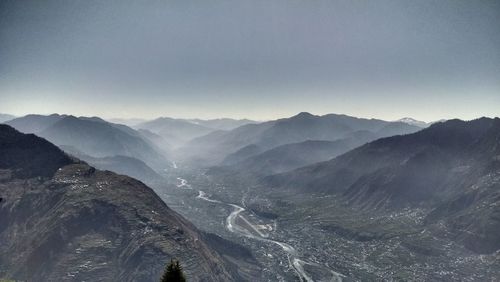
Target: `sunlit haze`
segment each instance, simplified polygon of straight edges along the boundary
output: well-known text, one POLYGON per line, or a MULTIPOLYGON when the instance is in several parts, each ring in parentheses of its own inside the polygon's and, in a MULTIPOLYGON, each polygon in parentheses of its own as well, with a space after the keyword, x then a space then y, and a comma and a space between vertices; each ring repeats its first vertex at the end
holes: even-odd
POLYGON ((500 1, 484 1, 426 0, 422 1, 276 1, 149 1, 145 4, 134 1, 42 1, 3 1, 0 5, 0 112, 21 115, 29 113, 63 113, 130 118, 152 118, 160 116, 209 118, 226 117, 266 120, 293 115, 303 110, 316 114, 337 113, 393 120, 407 116, 426 121, 448 118, 470 119, 482 116, 499 116, 500 101, 500 1))

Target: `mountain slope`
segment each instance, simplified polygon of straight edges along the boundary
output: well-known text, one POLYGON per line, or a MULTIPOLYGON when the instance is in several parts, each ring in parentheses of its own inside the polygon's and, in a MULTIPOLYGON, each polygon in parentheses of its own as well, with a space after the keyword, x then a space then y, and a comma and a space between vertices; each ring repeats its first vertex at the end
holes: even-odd
POLYGON ((258 122, 246 119, 241 119, 239 120, 227 118, 222 118, 218 119, 205 120, 199 119, 192 119, 186 120, 192 123, 200 125, 217 130, 231 130, 244 125, 249 124, 253 124, 258 123, 258 122))
POLYGON ((168 162, 157 149, 147 142, 133 129, 127 128, 131 133, 126 132, 124 129, 103 121, 98 121, 67 116, 52 125, 37 134, 60 146, 71 146, 84 153, 93 157, 104 157, 120 155, 136 158, 143 161, 153 168, 158 169, 164 168, 168 162))
POLYGON ((154 146, 158 148, 165 156, 171 156, 172 154, 172 145, 166 141, 163 137, 148 130, 143 129, 139 129, 138 132, 142 138, 150 143, 154 146))
POLYGON ((33 135, 24 135, 5 125, 0 125, 0 239, 0 275, 5 278, 33 281, 158 281, 165 264, 173 257, 181 260, 189 281, 232 281, 240 279, 226 260, 207 243, 214 239, 200 232, 191 224, 167 207, 151 189, 140 182, 131 178, 97 170, 83 163, 71 160, 58 148, 46 141, 33 135), (27 157, 31 157, 34 163, 26 162, 27 157))
POLYGON ((225 174, 238 172, 238 174, 246 174, 255 177, 260 177, 284 172, 315 163, 329 160, 352 149, 375 139, 377 135, 368 131, 360 131, 351 133, 351 137, 332 141, 326 141, 310 140, 298 143, 287 144, 278 146, 263 152, 261 148, 255 145, 249 145, 226 157, 221 166, 215 167, 210 169, 211 173, 225 174))
POLYGON ((16 118, 15 116, 7 114, 1 114, 0 112, 0 123, 4 123, 5 122, 16 118))
POLYGON ((262 176, 280 173, 321 161, 325 161, 349 150, 352 147, 344 140, 336 141, 306 141, 299 143, 295 143, 282 145, 261 153, 234 164, 220 167, 212 168, 211 173, 216 171, 233 174, 236 172, 250 174, 256 176, 262 176))
POLYGON ((160 175, 141 160, 134 158, 120 155, 108 157, 97 158, 84 154, 73 147, 61 146, 61 148, 67 153, 77 158, 86 162, 97 169, 113 171, 118 174, 126 175, 139 180, 149 185, 153 185, 165 182, 164 181, 163 177, 160 175))
POLYGON ((209 133, 215 130, 214 129, 198 124, 193 123, 185 120, 164 117, 142 123, 135 126, 135 128, 140 129, 145 129, 157 134, 161 136, 170 144, 174 146, 178 146, 192 139, 209 133))
POLYGON ((32 134, 25 135, 21 134, 13 128, 6 125, 0 124, 0 169, 10 170, 14 177, 20 177, 51 176, 59 167, 70 164, 74 162, 70 157, 65 154, 58 148, 47 141, 32 134))
POLYGON ((455 120, 435 124, 424 130, 413 134, 380 139, 353 150, 330 161, 317 164, 279 175, 267 177, 264 182, 266 186, 310 193, 321 193, 342 195, 350 205, 365 209, 387 210, 402 209, 408 207, 420 207, 431 211, 428 222, 444 220, 460 241, 464 241, 467 246, 477 252, 492 253, 500 248, 500 204, 500 119, 481 118, 470 122, 455 120))
POLYGON ((138 118, 128 118, 130 119, 124 118, 112 118, 107 120, 112 123, 123 124, 132 127, 144 122, 148 121, 147 120, 138 118))
POLYGON ((226 166, 236 164, 261 153, 266 150, 254 144, 250 144, 226 156, 221 163, 221 165, 226 166))
POLYGON ((435 160, 440 159, 451 162, 451 159, 469 158, 467 154, 474 142, 479 142, 489 128, 495 126, 499 119, 493 120, 485 118, 469 122, 454 120, 443 123, 436 124, 424 130, 413 134, 383 138, 367 144, 351 151, 330 161, 302 168, 291 173, 268 178, 278 181, 292 177, 301 181, 292 186, 306 188, 311 191, 347 190, 351 184, 360 177, 386 168, 411 167, 414 161, 427 162, 427 158, 435 154, 435 160), (343 174, 344 181, 329 181, 343 174))
POLYGON ((259 137, 264 131, 273 126, 274 121, 257 124, 247 124, 230 131, 215 131, 201 137, 195 138, 182 147, 177 150, 176 154, 178 158, 183 159, 192 163, 201 163, 207 166, 217 164, 222 161, 225 156, 238 150, 247 145, 255 144, 259 139, 259 137))

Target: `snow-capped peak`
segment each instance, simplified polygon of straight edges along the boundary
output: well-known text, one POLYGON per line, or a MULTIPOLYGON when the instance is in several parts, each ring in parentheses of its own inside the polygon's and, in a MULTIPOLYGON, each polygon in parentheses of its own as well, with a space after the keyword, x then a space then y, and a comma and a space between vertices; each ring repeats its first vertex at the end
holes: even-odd
POLYGON ((427 127, 430 125, 427 123, 422 121, 416 120, 412 118, 408 117, 404 117, 406 118, 402 118, 396 121, 401 122, 402 122, 407 124, 417 126, 423 128, 427 127))

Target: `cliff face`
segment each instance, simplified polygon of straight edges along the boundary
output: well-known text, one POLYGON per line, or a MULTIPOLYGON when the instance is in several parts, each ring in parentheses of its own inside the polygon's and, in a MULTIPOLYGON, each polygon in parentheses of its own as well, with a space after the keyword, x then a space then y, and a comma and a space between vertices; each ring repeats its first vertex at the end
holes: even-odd
POLYGON ((52 144, 33 135, 24 135, 7 126, 0 126, 0 133, 0 247, 0 277, 36 281, 157 281, 166 263, 173 257, 180 260, 190 281, 231 281, 239 278, 232 274, 226 260, 206 243, 206 235, 169 208, 151 189, 139 181, 128 177, 98 170, 78 161, 72 160, 52 144))

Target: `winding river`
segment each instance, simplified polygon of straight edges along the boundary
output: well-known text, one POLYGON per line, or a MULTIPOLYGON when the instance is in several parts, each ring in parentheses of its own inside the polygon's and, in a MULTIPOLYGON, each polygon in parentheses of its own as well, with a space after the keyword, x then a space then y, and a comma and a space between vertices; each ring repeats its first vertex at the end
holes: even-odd
MULTIPOLYGON (((310 282, 315 281, 306 272, 304 269, 304 265, 310 265, 325 268, 317 263, 305 261, 299 258, 298 253, 294 247, 286 243, 273 240, 268 238, 268 236, 260 231, 256 226, 251 223, 244 217, 240 213, 246 209, 236 204, 228 203, 209 198, 204 191, 199 190, 197 198, 208 202, 231 206, 233 210, 226 219, 226 227, 229 231, 239 235, 280 246, 287 254, 289 265, 293 268, 300 280, 310 282), (246 223, 258 236, 254 234, 247 229, 237 224, 236 221, 238 217, 246 223)), ((332 276, 331 281, 342 281, 343 275, 332 270, 328 269, 332 276)), ((183 178, 181 183, 188 183, 183 178)))

